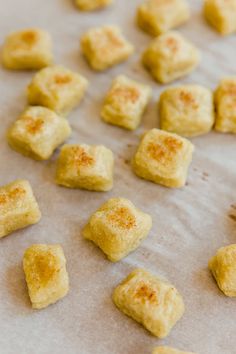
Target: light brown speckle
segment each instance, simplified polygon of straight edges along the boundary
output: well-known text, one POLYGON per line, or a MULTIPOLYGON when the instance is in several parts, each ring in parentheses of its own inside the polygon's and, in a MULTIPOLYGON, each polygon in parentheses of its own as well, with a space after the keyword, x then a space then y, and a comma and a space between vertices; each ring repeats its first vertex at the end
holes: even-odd
POLYGON ((20 198, 25 195, 26 191, 22 188, 20 187, 16 187, 7 192, 2 192, 0 195, 0 205, 3 205, 8 203, 12 201, 20 198))
POLYGON ((131 213, 129 209, 125 207, 119 207, 121 208, 116 208, 116 209, 107 214, 107 220, 116 226, 117 226, 123 229, 129 230, 135 227, 136 226, 136 222, 135 218, 131 213))
POLYGON ((69 74, 61 75, 60 76, 59 74, 54 77, 54 82, 59 85, 62 85, 67 84, 71 82, 71 76, 69 74))
POLYGON ((196 103, 195 99, 191 93, 183 90, 179 92, 181 93, 180 94, 179 96, 181 101, 186 105, 190 106, 194 109, 196 109, 200 106, 196 103))
POLYGON ((116 87, 118 88, 114 88, 111 92, 111 96, 115 98, 117 97, 123 99, 125 102, 130 101, 133 103, 137 102, 140 96, 140 93, 136 88, 132 87, 116 87))
POLYGON ((70 156, 74 164, 78 165, 79 166, 83 166, 83 167, 92 165, 94 162, 94 158, 90 155, 80 146, 75 146, 70 149, 70 156))
POLYGON ((40 132, 44 124, 44 120, 43 119, 39 117, 40 118, 34 118, 26 116, 24 119, 26 122, 26 129, 29 133, 34 134, 40 132))
POLYGON ((157 297, 156 291, 153 290, 149 284, 142 283, 141 286, 139 286, 135 293, 135 298, 145 303, 147 301, 151 303, 157 303, 158 300, 157 297))

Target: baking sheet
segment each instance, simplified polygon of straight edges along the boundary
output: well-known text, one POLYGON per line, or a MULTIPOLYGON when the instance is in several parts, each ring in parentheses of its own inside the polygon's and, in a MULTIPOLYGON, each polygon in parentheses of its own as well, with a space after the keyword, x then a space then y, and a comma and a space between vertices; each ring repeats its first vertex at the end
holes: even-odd
MULTIPOLYGON (((108 193, 98 193, 60 188, 54 184, 55 160, 57 154, 48 162, 35 162, 11 150, 6 143, 5 131, 26 105, 25 88, 34 73, 8 72, 0 68, 0 184, 3 185, 17 178, 26 178, 31 182, 43 215, 41 223, 15 233, 1 240, 0 251, 0 353, 39 354, 149 354, 156 345, 168 345, 203 354, 236 354, 235 322, 236 318, 236 300, 225 297, 218 289, 207 268, 207 261, 219 247, 236 242, 236 224, 234 216, 236 170, 235 156, 236 136, 213 133, 192 140, 196 148, 186 187, 180 190, 171 190, 139 179, 132 173, 129 163, 143 131, 158 126, 156 102, 164 87, 156 84, 142 67, 139 60, 141 53, 150 41, 150 37, 135 27, 134 14, 139 0, 116 0, 113 7, 97 13, 79 13, 69 0, 0 0, 0 44, 9 32, 26 27, 39 26, 49 31, 53 37, 56 62, 83 73, 92 83, 84 101, 69 117, 73 132, 70 142, 101 143, 111 148, 116 156, 114 189, 108 193), (186 306, 185 315, 165 340, 157 340, 140 326, 117 310, 111 300, 112 289, 136 266, 145 268, 156 274, 169 279, 183 295, 186 306), (139 249, 117 264, 113 264, 106 260, 102 252, 91 243, 82 238, 81 229, 93 211, 111 196, 124 196, 153 217, 153 227, 148 238, 144 241, 139 249), (21 263, 24 250, 33 243, 62 243, 67 258, 71 289, 69 295, 60 302, 41 311, 33 311, 30 306, 21 263), (144 117, 142 126, 136 132, 129 132, 103 123, 99 117, 102 100, 114 77, 122 72, 153 87, 153 99, 144 117), (103 73, 97 74, 91 71, 82 57, 79 48, 79 37, 88 27, 105 24, 117 24, 123 28, 125 35, 136 45, 136 53, 129 61, 103 73)), ((203 58, 200 68, 187 78, 177 83, 197 83, 214 88, 222 76, 235 74, 236 40, 234 35, 224 38, 219 36, 207 26, 201 15, 201 1, 191 1, 192 21, 179 29, 202 50, 203 58)))

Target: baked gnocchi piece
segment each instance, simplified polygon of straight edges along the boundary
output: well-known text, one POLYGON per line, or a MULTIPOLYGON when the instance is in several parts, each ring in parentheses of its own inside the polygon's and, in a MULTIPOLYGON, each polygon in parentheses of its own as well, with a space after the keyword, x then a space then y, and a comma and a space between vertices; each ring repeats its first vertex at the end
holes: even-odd
POLYGON ((69 290, 69 281, 68 274, 66 270, 66 261, 62 247, 56 244, 52 245, 42 244, 35 244, 28 248, 25 253, 23 259, 23 266, 30 299, 34 309, 41 309, 47 307, 47 306, 56 302, 67 294, 69 290))
POLYGON ((4 186, 0 187, 0 237, 3 237, 19 229, 26 227, 30 225, 35 224, 40 220, 41 214, 36 200, 34 196, 30 185, 28 181, 24 180, 17 180, 13 182, 4 186))
POLYGON ((161 35, 155 39, 153 41, 143 54, 143 63, 145 67, 149 70, 154 79, 161 83, 168 83, 175 80, 180 78, 188 74, 194 70, 199 63, 200 59, 200 55, 199 50, 179 33, 174 31, 170 31, 166 33, 161 35))
POLYGON ((101 145, 95 146, 83 144, 69 144, 63 146, 61 150, 57 165, 56 178, 56 183, 69 188, 78 188, 96 191, 108 191, 112 189, 113 185, 113 171, 114 159, 112 151, 104 146, 101 145))
POLYGON ((181 351, 180 350, 165 346, 159 346, 161 347, 157 347, 154 349, 152 354, 194 354, 193 352, 189 352, 181 351))
POLYGON ((88 223, 83 230, 83 236, 87 239, 93 241, 106 255, 110 261, 115 262, 120 260, 137 248, 143 239, 147 237, 152 225, 152 220, 150 216, 144 213, 135 207, 132 202, 124 198, 112 198, 102 205, 91 217, 88 223))
POLYGON ((188 20, 190 16, 190 12, 188 4, 186 0, 146 0, 138 7, 137 16, 138 25, 139 25, 141 29, 152 35, 157 36, 163 33, 184 23, 188 20))
POLYGON ((7 37, 3 46, 2 59, 3 64, 5 68, 13 70, 29 70, 40 69, 45 67, 51 65, 53 61, 52 44, 51 37, 46 31, 36 28, 26 29, 21 31, 13 32, 7 37))
POLYGON ((221 291, 227 296, 232 297, 236 297, 236 243, 228 246, 220 248, 217 252, 215 256, 210 259, 209 263, 209 267, 221 291))
POLYGON ((71 129, 66 119, 59 116, 48 108, 36 106, 33 106, 26 109, 22 114, 15 122, 9 130, 8 135, 8 140, 9 144, 14 150, 34 159, 39 160, 46 160, 50 158, 56 148, 66 140, 71 135, 71 129))
POLYGON ((216 111, 216 118, 215 129, 220 132, 227 133, 236 133, 236 77, 230 77, 222 80, 219 86, 216 91, 215 95, 216 111))
POLYGON ((146 108, 151 96, 151 89, 146 85, 141 84, 126 77, 127 76, 119 75, 113 82, 112 86, 105 99, 101 115, 104 121, 108 123, 122 127, 127 129, 132 130, 136 129, 140 123, 143 114, 146 108))
POLYGON ((169 88, 162 93, 160 97, 159 106, 160 119, 161 129, 184 136, 189 137, 197 136, 199 135, 208 133, 212 128, 215 120, 213 96, 212 92, 207 88, 197 85, 184 85, 182 86, 169 88))
POLYGON ((81 75, 66 68, 62 66, 56 65, 43 69, 37 73, 32 80, 28 87, 28 101, 30 105, 37 105, 44 106, 50 109, 55 111, 59 114, 66 115, 79 104, 85 93, 86 89, 88 85, 88 81, 81 75))
POLYGON ((223 35, 227 35, 232 33, 236 31, 236 0, 204 0, 204 11, 205 17, 209 24, 213 26, 219 33, 223 35))
POLYGON ((107 25, 99 28, 93 28, 88 31, 82 36, 81 41, 82 52, 90 65, 94 70, 101 71, 120 63, 126 60, 134 52, 134 48, 124 37, 121 32, 119 28, 115 26, 111 26, 107 25))
POLYGON ((114 1, 112 0, 75 0, 75 4, 77 5, 80 10, 85 11, 91 11, 103 8, 109 5, 114 1))
POLYGON ((170 133, 157 129, 152 129, 143 135, 139 146, 132 162, 134 172, 140 177, 158 184, 164 185, 165 187, 179 188, 185 185, 186 181, 189 164, 191 163, 194 147, 190 141, 175 134, 170 133))
POLYGON ((166 337, 176 323, 182 316, 184 312, 184 303, 181 296, 174 286, 167 282, 159 279, 143 269, 136 269, 116 288, 113 294, 113 300, 115 304, 121 311, 141 324, 155 336, 162 338, 166 337))

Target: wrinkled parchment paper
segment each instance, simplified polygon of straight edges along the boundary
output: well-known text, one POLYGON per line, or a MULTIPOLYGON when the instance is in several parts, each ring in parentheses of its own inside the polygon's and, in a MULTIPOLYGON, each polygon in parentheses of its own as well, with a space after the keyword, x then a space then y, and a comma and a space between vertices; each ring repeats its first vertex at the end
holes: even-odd
MULTIPOLYGON (((108 193, 98 193, 61 188, 54 184, 55 160, 58 153, 48 162, 35 162, 11 150, 6 143, 5 131, 26 106, 25 88, 34 73, 0 71, 0 184, 3 185, 17 178, 26 178, 31 182, 43 215, 40 223, 6 237, 0 241, 0 354, 149 354, 156 345, 169 345, 201 354, 236 354, 236 300, 225 297, 218 289, 207 268, 207 261, 219 247, 236 242, 236 211, 233 207, 236 202, 236 164, 235 160, 236 136, 214 133, 193 139, 196 148, 186 187, 180 190, 171 190, 137 178, 132 172, 129 163, 143 131, 158 126, 156 103, 161 92, 165 87, 155 83, 139 62, 140 55, 151 39, 135 27, 134 14, 139 0, 116 0, 113 7, 97 13, 79 13, 69 0, 0 0, 0 43, 10 31, 26 27, 39 26, 49 31, 53 37, 56 62, 64 65, 85 75, 92 82, 83 104, 68 117, 74 131, 69 142, 101 143, 111 148, 116 156, 114 189, 108 193), (136 266, 143 267, 160 276, 169 279, 183 295, 186 306, 185 314, 166 340, 157 340, 140 326, 117 310, 111 300, 112 289, 136 266), (92 212, 111 196, 122 196, 128 198, 153 217, 153 227, 148 238, 144 241, 139 249, 117 264, 108 262, 102 252, 91 243, 82 238, 81 229, 92 212), (25 249, 33 243, 62 243, 67 260, 71 291, 66 298, 42 311, 35 311, 31 309, 22 269, 22 257, 25 249), (122 72, 153 87, 153 99, 144 117, 142 126, 136 132, 129 132, 103 123, 99 117, 102 100, 114 77, 122 72), (104 24, 117 24, 123 28, 125 35, 136 45, 136 53, 129 61, 103 73, 93 73, 80 54, 79 37, 88 27, 104 24)), ((235 74, 236 35, 223 38, 217 35, 204 21, 201 14, 201 1, 191 1, 192 21, 179 29, 202 50, 203 58, 200 68, 187 78, 177 83, 198 83, 214 89, 222 76, 235 74)))

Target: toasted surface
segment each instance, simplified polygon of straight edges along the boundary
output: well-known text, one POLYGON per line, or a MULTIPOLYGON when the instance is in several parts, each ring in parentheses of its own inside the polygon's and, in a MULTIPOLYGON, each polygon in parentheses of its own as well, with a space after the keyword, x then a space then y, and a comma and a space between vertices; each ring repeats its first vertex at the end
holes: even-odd
POLYGON ((112 0, 75 0, 75 4, 77 5, 80 10, 85 11, 91 11, 103 8, 109 5, 114 1, 112 0))
POLYGON ((108 25, 101 27, 93 28, 87 31, 81 38, 81 45, 82 51, 84 55, 91 67, 95 70, 101 71, 106 69, 119 63, 127 59, 133 53, 134 49, 132 45, 126 40, 122 34, 121 30, 115 26, 108 25))
POLYGON ((215 28, 219 33, 223 35, 227 35, 232 33, 236 31, 236 20, 235 22, 236 14, 236 0, 204 0, 204 9, 203 9, 205 17, 209 24, 215 28))
POLYGON ((169 88, 162 93, 160 97, 159 106, 161 129, 184 136, 189 137, 197 136, 199 135, 208 133, 213 127, 215 119, 214 111, 213 94, 209 89, 198 85, 183 85, 181 86, 169 88))
POLYGON ((189 7, 187 1, 183 0, 146 0, 138 7, 137 14, 137 20, 139 27, 149 34, 156 36, 166 32, 171 29, 176 27, 184 23, 188 20, 190 16, 190 12, 189 7))
POLYGON ((151 89, 146 85, 134 81, 123 75, 121 75, 115 78, 110 89, 105 98, 104 103, 101 114, 102 117, 105 122, 122 127, 127 129, 132 130, 136 129, 140 123, 143 114, 145 110, 151 95, 151 89))
POLYGON ((142 240, 147 237, 152 225, 152 219, 148 214, 144 213, 135 207, 132 202, 124 198, 112 198, 105 203, 91 216, 89 221, 83 230, 84 237, 94 242, 105 253, 109 260, 114 261, 118 261, 137 248, 142 240))
POLYGON ((152 129, 145 134, 142 138, 136 153, 133 159, 133 170, 138 176, 158 184, 161 184, 167 187, 171 187, 176 188, 184 186, 186 181, 188 168, 191 161, 194 148, 190 141, 175 134, 156 129, 152 129))
POLYGON ((66 261, 62 247, 58 245, 35 244, 28 248, 24 254, 23 265, 30 298, 33 308, 38 309, 44 308, 54 303, 66 295, 69 289, 69 281, 66 269, 66 261))
POLYGON ((6 39, 3 46, 2 59, 3 64, 5 68, 13 70, 24 70, 28 69, 30 70, 43 68, 52 64, 53 61, 52 44, 51 38, 48 32, 37 28, 31 28, 11 33, 6 39))
POLYGON ((215 93, 216 117, 215 129, 220 132, 225 133, 232 133, 236 134, 236 77, 229 77, 221 80, 221 81, 215 93))
POLYGON ((148 272, 142 269, 136 269, 116 288, 113 294, 113 301, 120 310, 141 324, 154 335, 160 338, 166 337, 176 323, 182 316, 184 312, 184 305, 182 297, 172 285, 164 281, 157 278, 148 272))
POLYGON ((92 146, 84 144, 69 144, 63 146, 60 153, 57 164, 56 179, 57 184, 70 188, 78 188, 99 191, 109 191, 113 186, 113 170, 114 160, 112 151, 102 145, 96 146, 92 146))
POLYGON ((180 78, 190 73, 196 68, 200 61, 200 54, 199 50, 179 33, 175 31, 170 31, 154 39, 146 50, 143 55, 143 63, 145 67, 149 70, 154 79, 161 83, 168 83, 175 80, 180 78))
POLYGON ((192 352, 180 351, 180 350, 173 348, 165 346, 158 346, 160 347, 156 347, 153 351, 152 354, 195 354, 192 352))
POLYGON ((66 120, 47 108, 38 106, 33 106, 27 108, 13 124, 8 132, 8 140, 10 147, 26 156, 39 160, 45 160, 50 158, 56 148, 66 140, 70 136, 71 132, 70 126, 66 120))
POLYGON ((209 263, 209 267, 219 287, 223 293, 227 296, 232 297, 236 297, 236 243, 228 246, 220 248, 217 252, 215 256, 210 259, 209 263))
POLYGON ((0 237, 5 236, 17 230, 36 223, 40 220, 41 214, 37 202, 35 198, 31 187, 28 181, 24 180, 17 180, 13 182, 4 186, 0 187, 0 237))
POLYGON ((88 82, 83 76, 64 67, 59 65, 55 65, 41 70, 34 76, 31 82, 28 87, 28 101, 30 105, 37 105, 44 106, 60 114, 65 115, 67 114, 79 104, 83 97, 88 86, 88 82))

